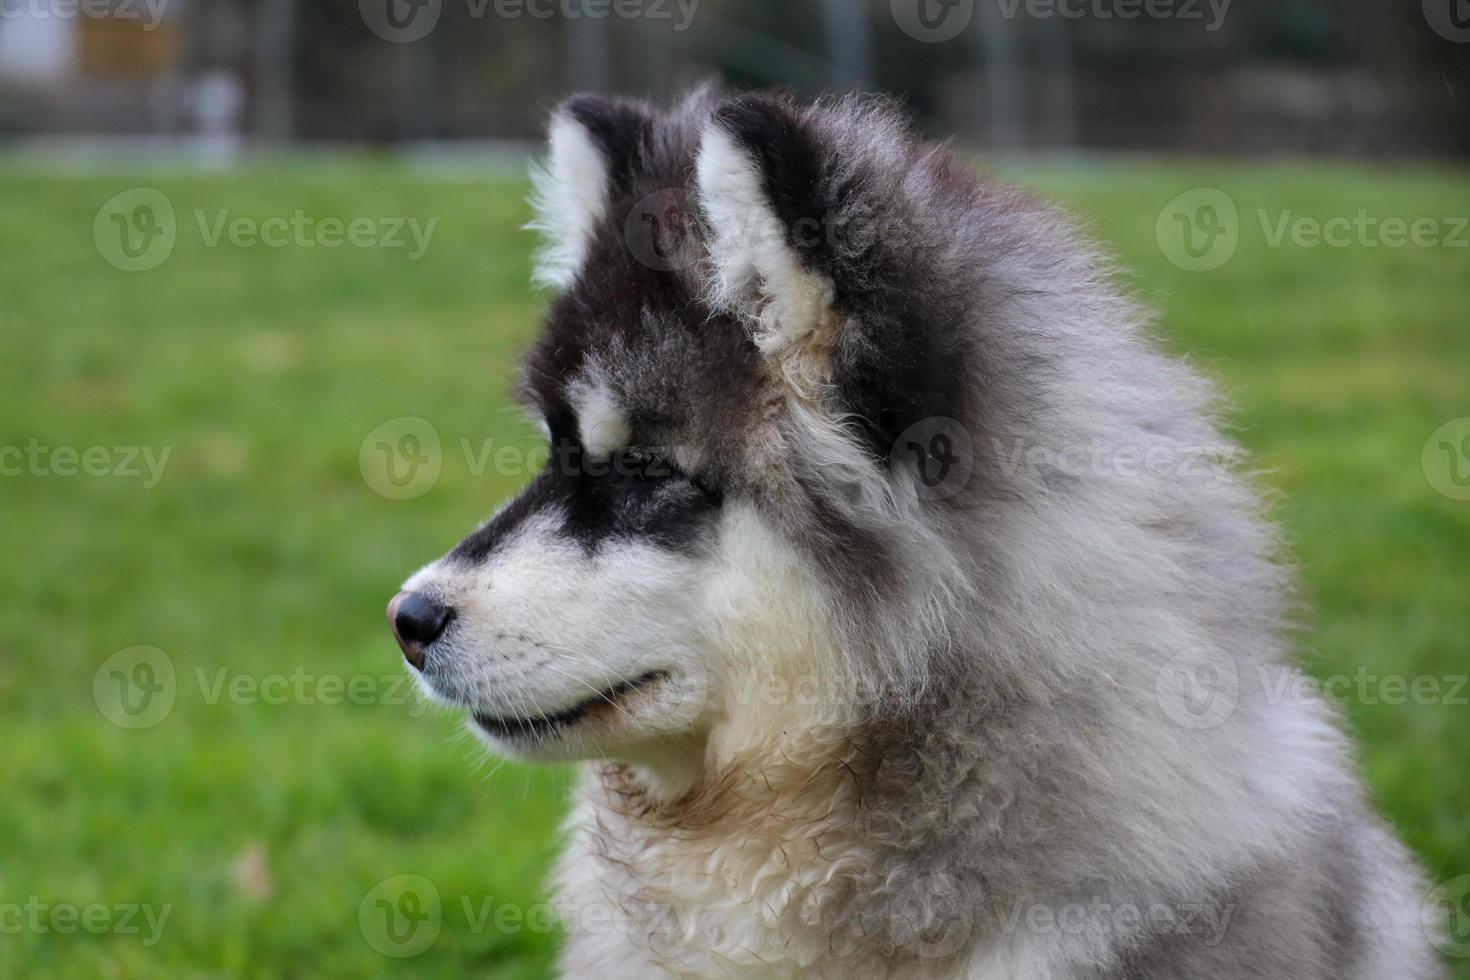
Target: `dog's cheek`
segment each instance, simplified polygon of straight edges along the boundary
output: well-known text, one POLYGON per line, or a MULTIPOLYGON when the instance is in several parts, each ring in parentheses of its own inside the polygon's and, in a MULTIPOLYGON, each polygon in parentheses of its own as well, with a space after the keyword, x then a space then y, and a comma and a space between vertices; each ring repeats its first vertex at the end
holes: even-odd
POLYGON ((791 725, 827 721, 831 709, 840 702, 842 663, 818 576, 803 552, 753 506, 735 505, 722 516, 717 547, 712 552, 701 591, 701 646, 712 652, 708 666, 712 704, 728 724, 721 736, 730 752, 791 725))

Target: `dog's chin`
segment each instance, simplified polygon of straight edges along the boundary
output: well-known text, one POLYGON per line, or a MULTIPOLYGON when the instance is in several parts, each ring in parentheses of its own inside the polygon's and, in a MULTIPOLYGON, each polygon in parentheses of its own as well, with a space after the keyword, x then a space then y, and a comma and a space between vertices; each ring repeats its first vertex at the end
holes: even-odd
POLYGON ((557 761, 584 758, 603 758, 625 746, 669 735, 679 726, 678 693, 682 687, 667 670, 652 670, 592 694, 585 699, 558 710, 533 714, 523 710, 505 713, 485 708, 472 708, 468 725, 494 751, 503 755, 536 760, 557 761))

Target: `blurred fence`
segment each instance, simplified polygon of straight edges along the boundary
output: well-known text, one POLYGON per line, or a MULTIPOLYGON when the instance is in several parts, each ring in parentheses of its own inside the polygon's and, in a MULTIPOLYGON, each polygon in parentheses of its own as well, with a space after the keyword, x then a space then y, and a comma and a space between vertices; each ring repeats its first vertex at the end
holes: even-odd
POLYGON ((1375 157, 1470 156, 1470 0, 871 0, 77 0, 0 0, 0 138, 93 134, 202 137, 219 143, 331 141, 376 144, 424 140, 533 138, 549 105, 571 90, 590 89, 663 97, 711 75, 737 85, 779 85, 805 92, 860 88, 898 93, 930 129, 998 150, 1097 148, 1167 152, 1335 154, 1375 157))

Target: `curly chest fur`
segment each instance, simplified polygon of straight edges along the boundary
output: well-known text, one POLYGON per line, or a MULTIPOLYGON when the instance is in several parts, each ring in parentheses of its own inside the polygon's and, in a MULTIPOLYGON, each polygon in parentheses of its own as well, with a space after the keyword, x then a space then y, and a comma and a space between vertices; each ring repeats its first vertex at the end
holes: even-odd
POLYGON ((764 977, 909 977, 954 976, 955 957, 970 929, 954 929, 955 895, 908 878, 892 857, 861 831, 861 790, 846 762, 837 762, 782 785, 793 773, 725 780, 674 807, 652 803, 623 766, 604 766, 595 773, 572 817, 571 841, 557 875, 569 937, 562 964, 565 977, 764 977))

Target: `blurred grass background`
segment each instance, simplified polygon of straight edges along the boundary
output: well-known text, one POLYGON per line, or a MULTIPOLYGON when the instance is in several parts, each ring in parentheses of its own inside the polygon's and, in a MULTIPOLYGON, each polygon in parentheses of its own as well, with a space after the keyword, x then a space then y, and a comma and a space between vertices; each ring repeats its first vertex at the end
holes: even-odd
MULTIPOLYGON (((477 469, 463 451, 534 441, 504 398, 517 353, 533 334, 542 300, 527 287, 530 241, 521 182, 433 178, 385 164, 279 164, 228 176, 67 178, 6 170, 0 189, 0 445, 172 447, 164 478, 0 476, 5 548, 0 553, 0 712, 6 720, 0 779, 0 902, 171 906, 160 938, 29 928, 0 936, 0 977, 548 977, 557 937, 537 928, 474 928, 484 903, 526 908, 540 901, 570 774, 486 763, 452 717, 425 711, 397 683, 401 662, 383 621, 383 605, 407 573, 448 548, 520 484, 525 474, 477 469), (205 246, 193 209, 257 218, 288 215, 438 218, 427 254, 410 262, 404 249, 205 246), (93 216, 111 195, 138 185, 162 190, 178 213, 178 244, 158 269, 130 274, 108 266, 92 243, 93 216), (112 653, 141 643, 164 650, 177 673, 176 705, 158 725, 134 732, 110 724, 93 701, 93 674, 112 653), (377 425, 400 415, 428 419, 443 441, 443 473, 425 496, 397 502, 375 494, 359 470, 359 447, 377 425), (430 879, 443 900, 443 930, 420 956, 389 960, 364 939, 358 909, 378 881, 406 872, 430 879), (218 679, 273 677, 367 678, 372 704, 210 698, 218 679)), ((1121 162, 1017 167, 1013 176, 1072 207, 1133 274, 1127 284, 1158 311, 1164 341, 1225 383, 1241 439, 1263 464, 1315 610, 1301 656, 1315 675, 1438 677, 1447 692, 1470 668, 1470 504, 1437 494, 1420 466, 1423 444, 1440 424, 1470 414, 1470 249, 1267 246, 1256 215, 1445 217, 1470 213, 1466 174, 1452 170, 1121 162), (1223 268, 1196 274, 1170 265, 1153 237, 1158 212, 1174 195, 1201 185, 1224 189, 1241 210, 1241 245, 1223 268)), ((1379 805, 1440 882, 1470 872, 1470 688, 1453 704, 1393 704, 1353 696, 1344 707, 1379 805)))

